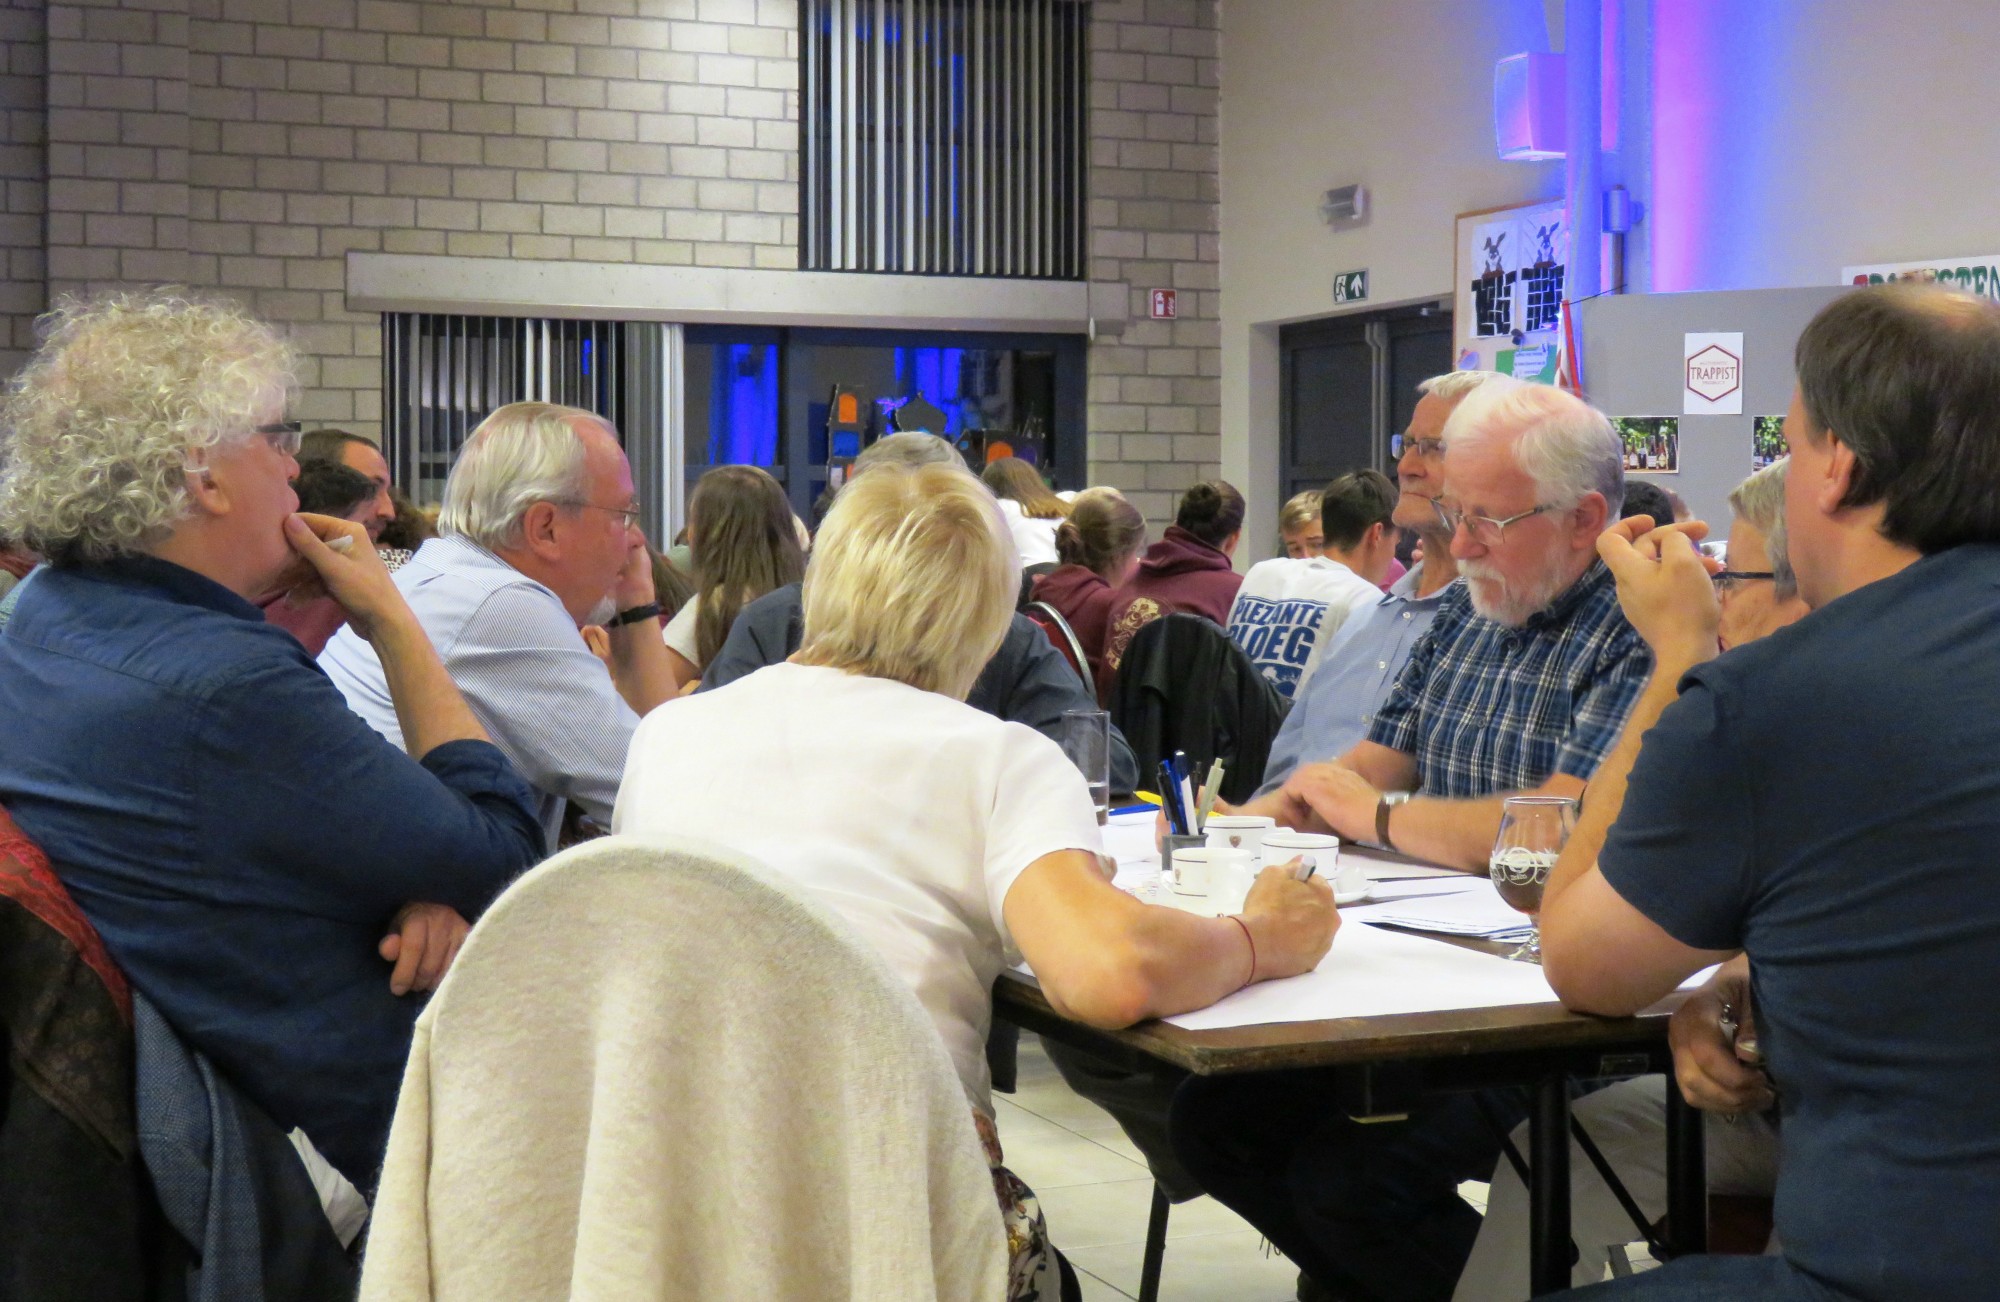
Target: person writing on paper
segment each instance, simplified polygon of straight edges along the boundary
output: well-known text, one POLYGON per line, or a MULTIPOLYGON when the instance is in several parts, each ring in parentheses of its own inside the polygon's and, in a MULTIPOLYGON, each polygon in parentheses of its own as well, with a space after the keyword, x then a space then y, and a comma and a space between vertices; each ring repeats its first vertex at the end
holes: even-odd
POLYGON ((995 1164, 999 1163, 985 1053, 993 979, 1024 957, 1059 1011, 1110 1028, 1205 1006, 1251 982, 1311 970, 1326 953, 1339 920, 1324 880, 1296 881, 1286 865, 1260 875, 1240 917, 1204 918, 1136 901, 1106 880, 1095 813, 1082 778, 1048 737, 969 707, 963 698, 1011 626, 1020 570, 1006 525, 991 495, 962 467, 875 466, 843 488, 819 534, 803 585, 803 641, 791 659, 648 716, 635 734, 612 826, 616 833, 699 836, 753 856, 817 893, 912 986, 950 1052, 995 1164))
MULTIPOLYGON (((1770 1104, 1768 1082, 1755 1067, 1741 1062, 1718 1028, 1724 1002, 1736 1010, 1745 1043, 1757 1039, 1749 1012, 1747 965, 1738 957, 1676 1011, 1671 1028, 1678 1073, 1718 1112, 1705 1127, 1709 1193, 1769 1199, 1776 1179, 1777 1132, 1760 1110, 1770 1104)), ((1787 460, 1782 459, 1745 479, 1729 494, 1732 513, 1725 567, 1711 576, 1718 601, 1718 639, 1724 651, 1755 641, 1799 620, 1808 613, 1787 558, 1784 511, 1787 460)), ((1664 1077, 1653 1074, 1617 1083, 1575 1101, 1572 1114, 1651 1221, 1666 1213, 1664 1077)), ((1528 1294, 1528 1191, 1508 1163, 1496 1167, 1477 1241, 1454 1295, 1454 1302, 1511 1302, 1528 1294)), ((1572 1237, 1578 1251, 1571 1278, 1578 1285, 1602 1280, 1609 1245, 1628 1242, 1637 1234, 1630 1217, 1579 1146, 1572 1148, 1572 1237)), ((1662 503, 1653 523, 1671 522, 1672 508, 1662 503)), ((1528 1143, 1525 1124, 1514 1132, 1517 1148, 1528 1143)))
POLYGON ((1507 795, 1577 796, 1612 743, 1651 666, 1651 656, 1619 609, 1610 573, 1595 557, 1595 541, 1624 497, 1622 453, 1603 414, 1554 387, 1501 380, 1486 383, 1462 400, 1446 424, 1443 492, 1434 505, 1464 583, 1449 592, 1363 740, 1334 762, 1301 765, 1278 793, 1251 802, 1242 812, 1273 815, 1279 824, 1374 842, 1443 866, 1484 873, 1507 795))
MULTIPOLYGON (((1747 955, 1756 1029, 1782 1118, 1775 1221, 1782 1257, 1683 1257, 1651 1273, 1582 1291, 1607 1297, 1968 1300, 1992 1297, 1991 1239, 2000 1209, 2000 1003, 2000 894, 1993 891, 1993 846, 2000 841, 2000 718, 1981 698, 2000 654, 2000 307, 1985 299, 1908 284, 1857 289, 1834 300, 1809 323, 1796 348, 1797 391, 1785 422, 1787 552, 1810 616, 1718 658, 1719 613, 1694 529, 1610 532, 1600 543, 1631 619, 1655 650, 1659 667, 1593 784, 1577 828, 1548 884, 1542 916, 1546 976, 1569 1008, 1617 1017, 1650 1005, 1707 964, 1747 955)), ((1732 1107, 1714 1080, 1682 1072, 1684 1094, 1698 1105, 1732 1107)), ((1710 1062, 1729 1066, 1719 1029, 1709 1038, 1710 1062)))

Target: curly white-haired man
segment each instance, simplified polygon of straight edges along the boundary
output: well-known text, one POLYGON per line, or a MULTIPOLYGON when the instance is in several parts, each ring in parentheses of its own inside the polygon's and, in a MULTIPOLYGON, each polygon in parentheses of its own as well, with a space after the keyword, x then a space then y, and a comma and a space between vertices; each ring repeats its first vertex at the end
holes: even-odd
POLYGON ((0 650, 0 804, 43 849, 122 969, 188 1041, 285 1128, 302 1127, 338 1169, 366 1189, 375 1179, 420 1001, 402 996, 436 985, 475 915, 542 850, 532 794, 468 710, 359 524, 295 513, 297 427, 283 421, 293 357, 274 331, 234 307, 160 291, 67 304, 47 317, 42 348, 12 383, 0 413, 0 530, 47 556, 51 565, 25 590, 0 650), (290 634, 265 622, 252 600, 290 574, 331 593, 387 665, 410 754, 391 746, 356 717, 290 634))

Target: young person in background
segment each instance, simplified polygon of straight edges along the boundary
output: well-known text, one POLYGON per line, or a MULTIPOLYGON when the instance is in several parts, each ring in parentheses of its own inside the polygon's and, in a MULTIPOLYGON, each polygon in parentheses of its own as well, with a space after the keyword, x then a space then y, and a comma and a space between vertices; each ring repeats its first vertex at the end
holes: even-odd
POLYGON ((1024 569, 1055 566, 1060 560, 1056 542, 1057 529, 1071 507, 1047 487, 1034 467, 1019 457, 1001 457, 987 464, 980 477, 997 498, 1012 535, 1024 569))
POLYGON ((1137 510, 1114 488, 1092 488, 1079 494, 1056 532, 1056 548, 1062 564, 1036 580, 1032 597, 1055 608, 1070 625, 1084 649, 1094 683, 1105 684, 1104 651, 1114 590, 1131 576, 1145 541, 1145 522, 1137 510))
POLYGON ((1137 629, 1168 613, 1198 614, 1225 628, 1243 576, 1233 570, 1231 560, 1240 539, 1246 504, 1239 490, 1219 479, 1194 485, 1181 499, 1175 523, 1144 554, 1135 573, 1114 597, 1105 657, 1107 665, 1114 672, 1137 629))
POLYGON ((1280 531, 1285 557, 1289 559, 1305 559, 1321 555, 1325 549, 1321 513, 1322 490, 1309 489, 1296 494, 1285 503, 1280 514, 1280 531))
POLYGON ((1251 568, 1232 606, 1228 623, 1229 635, 1246 651, 1262 675, 1290 700, 1318 665, 1322 652, 1352 611, 1379 601, 1398 535, 1392 518, 1398 501, 1397 487, 1379 471, 1361 470, 1341 476, 1322 493, 1321 552, 1305 558, 1272 558, 1251 568))
POLYGON ((664 636, 676 685, 685 690, 722 648, 739 611, 751 601, 802 578, 805 565, 799 530, 783 489, 771 475, 755 466, 722 466, 704 473, 689 504, 689 538, 697 585, 694 595, 682 605, 666 626, 664 636))

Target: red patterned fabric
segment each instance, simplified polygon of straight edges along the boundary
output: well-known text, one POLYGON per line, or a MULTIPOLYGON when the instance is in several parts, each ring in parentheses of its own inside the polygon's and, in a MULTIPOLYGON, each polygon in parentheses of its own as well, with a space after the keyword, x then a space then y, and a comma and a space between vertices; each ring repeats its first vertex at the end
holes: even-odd
POLYGON ((63 936, 104 984, 116 1004, 123 1020, 129 1025, 132 1017, 131 998, 128 982, 108 954, 98 934, 51 869, 47 857, 5 811, 0 808, 0 897, 11 899, 63 936))

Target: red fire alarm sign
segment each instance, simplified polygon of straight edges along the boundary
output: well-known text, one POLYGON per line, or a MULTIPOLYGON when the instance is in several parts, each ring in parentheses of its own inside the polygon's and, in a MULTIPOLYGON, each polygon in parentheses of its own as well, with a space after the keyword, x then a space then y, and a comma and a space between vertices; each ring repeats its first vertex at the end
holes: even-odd
POLYGON ((1156 320, 1168 320, 1175 319, 1177 315, 1176 304, 1176 290, 1168 288, 1152 290, 1150 298, 1150 317, 1156 320))

